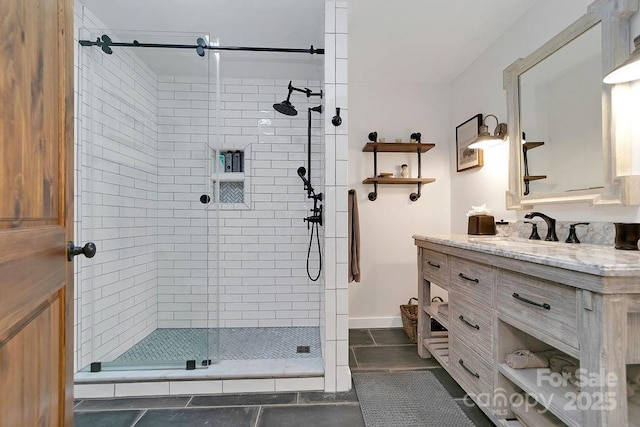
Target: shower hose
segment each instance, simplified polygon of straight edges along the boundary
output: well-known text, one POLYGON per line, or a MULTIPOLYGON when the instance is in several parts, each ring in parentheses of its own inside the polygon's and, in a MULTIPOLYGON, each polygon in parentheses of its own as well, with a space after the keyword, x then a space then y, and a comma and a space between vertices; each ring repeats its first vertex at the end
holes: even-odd
POLYGON ((311 233, 310 238, 307 255, 307 260, 306 264, 307 272, 308 276, 311 281, 317 281, 320 277, 322 266, 322 256, 319 237, 319 225, 317 222, 311 224, 311 233), (319 259, 318 266, 318 272, 314 279, 311 274, 310 269, 310 255, 314 237, 315 233, 317 243, 319 259))

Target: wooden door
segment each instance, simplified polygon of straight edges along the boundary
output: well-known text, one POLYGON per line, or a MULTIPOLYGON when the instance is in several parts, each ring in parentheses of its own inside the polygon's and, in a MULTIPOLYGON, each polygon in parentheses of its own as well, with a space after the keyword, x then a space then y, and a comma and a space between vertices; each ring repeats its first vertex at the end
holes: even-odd
POLYGON ((72 426, 73 378, 73 264, 66 259, 66 242, 73 238, 73 3, 69 0, 0 0, 0 427, 57 426, 72 426))

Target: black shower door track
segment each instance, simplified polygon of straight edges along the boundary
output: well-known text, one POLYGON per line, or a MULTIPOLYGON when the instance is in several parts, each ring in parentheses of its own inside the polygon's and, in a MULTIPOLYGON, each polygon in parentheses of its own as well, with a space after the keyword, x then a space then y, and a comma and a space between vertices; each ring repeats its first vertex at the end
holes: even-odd
MULTIPOLYGON (((136 40, 130 43, 124 42, 113 42, 109 39, 107 46, 112 47, 134 47, 157 48, 188 49, 192 49, 197 50, 198 48, 203 49, 217 51, 243 51, 266 52, 304 53, 312 54, 324 54, 325 50, 314 48, 312 44, 309 49, 287 48, 257 47, 237 46, 213 46, 198 44, 191 45, 185 44, 171 44, 149 43, 142 43, 136 40)), ((95 41, 89 40, 79 40, 80 46, 96 46, 101 47, 106 43, 99 38, 95 41)))

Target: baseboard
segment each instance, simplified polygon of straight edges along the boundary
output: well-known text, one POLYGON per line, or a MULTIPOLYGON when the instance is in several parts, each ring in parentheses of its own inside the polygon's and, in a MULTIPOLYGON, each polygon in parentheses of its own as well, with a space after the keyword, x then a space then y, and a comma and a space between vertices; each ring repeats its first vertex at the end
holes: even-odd
POLYGON ((402 321, 401 317, 397 316, 390 317, 372 317, 350 318, 349 321, 349 328, 352 329, 381 328, 389 328, 402 327, 402 321))

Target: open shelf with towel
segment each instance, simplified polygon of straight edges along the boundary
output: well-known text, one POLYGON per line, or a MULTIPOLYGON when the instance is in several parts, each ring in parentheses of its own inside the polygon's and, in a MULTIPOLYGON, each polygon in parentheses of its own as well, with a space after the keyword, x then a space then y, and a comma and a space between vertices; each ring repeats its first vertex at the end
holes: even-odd
POLYGON ((426 152, 436 146, 432 143, 391 143, 369 142, 364 145, 362 152, 373 152, 374 156, 374 170, 373 177, 367 178, 363 180, 363 184, 374 184, 374 191, 369 193, 368 198, 374 202, 377 198, 378 183, 386 185, 390 184, 394 185, 403 184, 417 184, 417 193, 410 193, 410 200, 415 201, 419 199, 421 195, 421 186, 424 184, 435 182, 435 178, 423 178, 421 172, 421 154, 426 152), (418 176, 415 178, 400 178, 383 176, 379 176, 378 171, 378 163, 377 154, 380 153, 417 153, 418 157, 418 176))
POLYGON ((510 367, 505 363, 499 363, 498 368, 499 372, 530 396, 532 396, 537 402, 567 425, 573 427, 581 427, 581 411, 568 409, 576 405, 577 390, 568 385, 560 385, 554 386, 548 383, 542 385, 539 379, 540 375, 537 369, 514 369, 510 367))
POLYGON ((423 305, 423 311, 427 314, 432 318, 436 319, 444 328, 449 329, 449 325, 448 316, 445 316, 443 311, 440 311, 440 306, 444 307, 448 307, 448 303, 444 302, 430 302, 432 303, 423 305))

